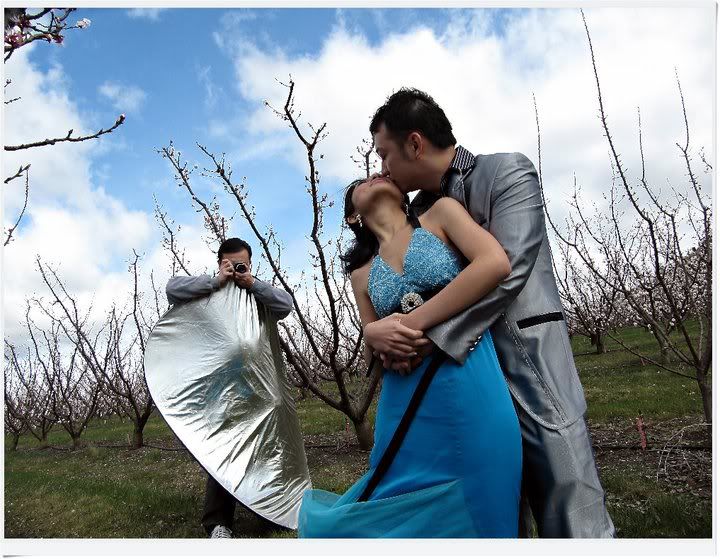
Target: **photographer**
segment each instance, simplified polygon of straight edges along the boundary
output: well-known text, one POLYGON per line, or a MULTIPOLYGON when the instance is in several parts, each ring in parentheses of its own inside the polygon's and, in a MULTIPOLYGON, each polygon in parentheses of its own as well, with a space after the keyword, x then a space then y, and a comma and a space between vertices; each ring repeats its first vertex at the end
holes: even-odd
POLYGON ((246 241, 236 238, 230 238, 223 242, 218 251, 218 275, 211 277, 207 275, 194 276, 177 276, 170 279, 166 287, 166 294, 170 304, 180 303, 208 295, 224 286, 232 278, 239 287, 247 289, 270 311, 280 320, 292 313, 292 298, 286 291, 274 287, 268 283, 259 280, 251 274, 251 262, 252 250, 246 241))
MULTIPOLYGON (((289 315, 293 308, 292 298, 287 292, 255 278, 251 272, 251 261, 252 251, 247 242, 237 238, 231 238, 224 241, 218 249, 218 274, 213 277, 206 275, 191 277, 173 277, 167 283, 166 292, 169 303, 174 305, 207 296, 222 288, 231 280, 239 287, 247 290, 255 296, 256 301, 267 309, 277 321, 289 315)), ((202 524, 210 538, 231 538, 235 507, 238 502, 212 475, 208 475, 202 520, 202 524)), ((264 519, 269 528, 282 529, 282 527, 264 519)))

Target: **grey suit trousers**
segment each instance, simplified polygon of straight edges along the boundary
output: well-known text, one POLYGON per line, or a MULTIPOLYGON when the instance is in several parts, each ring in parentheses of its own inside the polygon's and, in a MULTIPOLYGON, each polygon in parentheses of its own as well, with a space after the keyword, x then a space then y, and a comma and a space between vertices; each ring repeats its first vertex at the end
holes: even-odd
POLYGON ((516 404, 523 440, 523 469, 521 495, 520 537, 530 537, 531 524, 530 509, 534 517, 540 538, 612 538, 616 536, 615 527, 605 507, 605 495, 599 480, 590 437, 584 417, 561 429, 548 429, 532 419, 522 407, 516 404))

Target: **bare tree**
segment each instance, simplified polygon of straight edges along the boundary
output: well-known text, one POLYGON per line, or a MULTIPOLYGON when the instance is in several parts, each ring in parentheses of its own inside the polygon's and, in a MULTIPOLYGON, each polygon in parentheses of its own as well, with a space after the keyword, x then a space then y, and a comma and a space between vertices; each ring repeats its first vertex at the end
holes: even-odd
POLYGON ((66 142, 82 142, 87 140, 99 138, 101 136, 112 132, 125 122, 125 114, 120 114, 113 126, 107 129, 101 129, 94 133, 82 136, 72 136, 74 130, 70 129, 66 136, 45 139, 18 145, 4 145, 4 151, 18 151, 38 147, 48 146, 66 142))
POLYGON ((15 362, 13 352, 10 351, 11 345, 6 340, 5 345, 4 390, 4 418, 5 432, 10 434, 12 438, 11 450, 16 450, 21 435, 27 431, 27 414, 24 404, 26 403, 23 395, 22 386, 15 372, 15 362))
POLYGON ((177 236, 180 230, 180 226, 175 227, 174 222, 168 218, 167 213, 163 211, 157 199, 155 199, 155 216, 158 223, 162 228, 163 234, 163 247, 169 254, 171 261, 171 276, 175 276, 181 271, 189 276, 192 275, 189 270, 189 264, 186 260, 184 250, 178 246, 177 236))
MULTIPOLYGON (((581 11, 586 30, 598 95, 601 124, 610 149, 613 169, 613 179, 608 198, 609 216, 588 216, 575 195, 565 234, 561 233, 548 214, 549 221, 557 237, 583 264, 587 272, 611 289, 618 291, 641 323, 647 325, 672 358, 672 362, 628 346, 622 339, 611 333, 607 334, 625 349, 668 372, 696 380, 699 386, 706 423, 710 424, 712 419, 710 369, 712 354, 712 246, 712 212, 710 203, 692 167, 689 130, 684 100, 679 78, 677 82, 686 134, 685 143, 677 143, 688 178, 688 186, 683 190, 673 188, 674 198, 663 200, 646 178, 641 126, 639 121, 639 147, 641 159, 641 171, 638 187, 631 184, 609 129, 589 30, 584 15, 581 11), (691 329, 696 324, 700 332, 696 335, 691 329)), ((712 168, 703 160, 707 172, 712 168)))
MULTIPOLYGON (((28 347, 27 357, 21 362, 17 354, 15 347, 6 340, 5 345, 8 353, 11 376, 18 381, 15 392, 15 398, 11 400, 13 407, 13 414, 17 420, 24 420, 27 429, 40 443, 40 448, 46 448, 48 444, 47 436, 56 422, 55 418, 52 412, 53 379, 47 379, 43 372, 42 364, 33 358, 28 347)), ((8 401, 6 396, 6 407, 8 401)))
MULTIPOLYGON (((308 195, 312 221, 307 237, 311 243, 310 264, 312 268, 309 274, 301 273, 299 281, 291 281, 290 273, 282 264, 282 245, 273 226, 261 232, 257 224, 255 209, 248 201, 248 188, 244 181, 234 182, 224 155, 217 156, 201 145, 197 146, 212 163, 202 171, 203 175, 216 180, 233 199, 261 247, 263 259, 270 266, 275 281, 292 296, 295 314, 281 323, 280 340, 291 381, 297 386, 310 391, 327 404, 345 414, 353 424, 360 448, 369 449, 372 445, 372 429, 367 414, 380 378, 378 368, 369 379, 358 373, 366 368, 362 353, 362 332, 347 279, 337 267, 341 245, 341 240, 327 238, 323 231, 324 210, 334 205, 327 195, 319 191, 320 175, 316 164, 322 155, 316 156, 316 147, 327 135, 325 123, 317 127, 308 124, 308 132, 301 131, 294 103, 294 83, 291 78, 288 84, 281 84, 289 90, 283 110, 278 110, 265 103, 280 118, 286 122, 306 151, 308 170, 305 180, 305 189, 308 195), (332 388, 327 388, 327 381, 332 381, 332 388), (306 297, 301 298, 303 287, 306 297)), ((196 209, 204 215, 206 227, 216 242, 224 240, 228 221, 222 217, 219 205, 215 199, 209 204, 200 199, 191 185, 192 170, 171 144, 158 152, 172 164, 178 184, 188 192, 196 209)), ((372 148, 359 149, 368 174, 372 148)))
MULTIPOLYGON (((89 27, 91 21, 85 17, 72 25, 67 24, 67 19, 71 13, 75 12, 76 8, 51 8, 35 9, 32 13, 26 8, 5 8, 4 21, 5 63, 17 49, 39 40, 55 43, 62 43, 64 39, 63 33, 72 29, 83 29, 89 27)), ((53 145, 58 143, 73 142, 75 143, 95 139, 112 132, 125 122, 125 114, 120 114, 112 126, 106 129, 102 128, 95 133, 82 135, 73 135, 74 129, 69 130, 65 136, 50 138, 14 145, 4 145, 4 151, 12 152, 53 145)), ((4 247, 9 244, 27 209, 30 188, 29 177, 30 164, 23 164, 15 174, 6 178, 4 185, 25 175, 25 190, 23 207, 13 225, 5 234, 4 247)), ((5 105, 21 101, 20 97, 5 100, 5 105)), ((7 97, 7 87, 13 82, 7 78, 3 89, 7 97)))
POLYGON ((561 262, 560 269, 554 269, 569 329, 572 333, 587 337, 595 348, 598 355, 605 352, 605 340, 610 330, 614 329, 621 324, 623 318, 620 312, 621 295, 618 289, 598 280, 594 274, 587 272, 577 260, 573 258, 567 246, 560 246, 561 262))
POLYGON ((126 313, 120 313, 114 308, 109 317, 112 335, 112 344, 111 364, 105 378, 108 393, 119 416, 130 420, 133 424, 132 447, 139 448, 144 445, 144 437, 143 432, 148 420, 155 408, 143 375, 142 353, 139 335, 133 329, 132 312, 126 313))
POLYGON ((133 423, 133 434, 132 447, 137 448, 143 446, 143 430, 154 408, 144 377, 142 359, 146 332, 143 327, 143 317, 138 308, 139 293, 137 279, 137 257, 130 267, 134 280, 133 292, 131 296, 133 309, 128 312, 119 311, 115 305, 109 310, 104 325, 93 334, 93 328, 89 321, 90 310, 82 316, 76 300, 68 291, 57 273, 38 258, 37 263, 41 276, 51 295, 51 307, 39 300, 35 302, 51 319, 55 320, 82 360, 98 381, 115 408, 122 416, 130 418, 133 423))
POLYGON ((351 160, 364 172, 366 177, 370 177, 370 171, 373 166, 373 163, 377 158, 374 151, 374 138, 363 139, 360 145, 356 147, 357 155, 352 155, 351 160))
POLYGON ((11 242, 13 235, 24 215, 27 208, 29 193, 29 175, 30 164, 23 166, 21 166, 17 173, 14 175, 5 179, 4 183, 7 184, 13 180, 25 174, 25 178, 24 201, 23 206, 14 224, 8 230, 6 234, 6 238, 3 246, 7 246, 11 242))
POLYGON ((41 358, 37 342, 33 337, 33 342, 39 360, 43 359, 45 373, 53 379, 53 392, 51 402, 53 415, 55 419, 71 437, 73 449, 78 449, 80 445, 80 438, 87 427, 90 420, 94 417, 101 391, 101 385, 91 372, 89 366, 79 358, 77 348, 72 353, 69 359, 63 359, 60 338, 60 328, 58 324, 53 322, 50 327, 49 331, 41 331, 44 343, 45 359, 41 358))

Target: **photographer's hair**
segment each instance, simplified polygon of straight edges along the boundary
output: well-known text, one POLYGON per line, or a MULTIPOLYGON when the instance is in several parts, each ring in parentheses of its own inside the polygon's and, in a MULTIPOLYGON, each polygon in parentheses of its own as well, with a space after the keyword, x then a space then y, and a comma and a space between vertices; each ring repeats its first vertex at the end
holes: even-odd
POLYGON ((411 132, 416 131, 421 133, 436 147, 442 149, 453 146, 457 143, 452 131, 452 126, 441 107, 425 92, 412 88, 402 88, 389 96, 384 105, 378 108, 370 123, 370 133, 375 134, 379 129, 381 124, 384 123, 390 135, 398 144, 402 144, 411 132))
POLYGON ((249 244, 244 240, 237 238, 229 238, 222 242, 217 252, 218 262, 221 262, 224 254, 236 253, 244 249, 248 252, 249 259, 252 259, 252 250, 249 244))
MULTIPOLYGON (((345 193, 344 208, 344 222, 350 228, 354 235, 349 247, 340 257, 343 264, 343 270, 345 274, 349 274, 356 269, 362 266, 378 253, 379 243, 373 232, 366 226, 362 226, 358 223, 348 223, 347 218, 355 214, 356 211, 352 201, 352 194, 357 186, 368 180, 368 178, 354 180, 347 188, 345 193)), ((409 198, 406 193, 403 200, 406 207, 409 205, 409 198)))

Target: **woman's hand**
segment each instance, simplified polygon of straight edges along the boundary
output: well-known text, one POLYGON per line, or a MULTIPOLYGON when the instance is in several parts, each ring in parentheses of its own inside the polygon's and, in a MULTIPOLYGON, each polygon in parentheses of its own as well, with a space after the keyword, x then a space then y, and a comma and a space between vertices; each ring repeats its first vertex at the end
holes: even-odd
POLYGON ((418 347, 426 345, 429 341, 424 335, 422 331, 412 329, 402 324, 398 319, 405 316, 397 313, 370 323, 365 326, 363 333, 365 341, 379 353, 395 360, 402 359, 409 359, 416 356, 418 347))
POLYGON ((407 314, 403 314, 395 313, 389 316, 393 317, 403 325, 412 330, 419 331, 424 331, 424 325, 420 322, 418 313, 417 312, 418 309, 416 309, 407 314))
MULTIPOLYGON (((416 369, 427 355, 431 354, 435 347, 434 343, 430 340, 426 338, 420 339, 425 341, 421 344, 418 343, 420 340, 415 340, 413 356, 398 358, 390 356, 377 350, 373 352, 382 362, 384 368, 394 371, 402 375, 406 375, 416 369)), ((412 316, 412 313, 406 314, 396 313, 385 318, 392 319, 412 330, 419 331, 416 327, 416 322, 412 316)))

